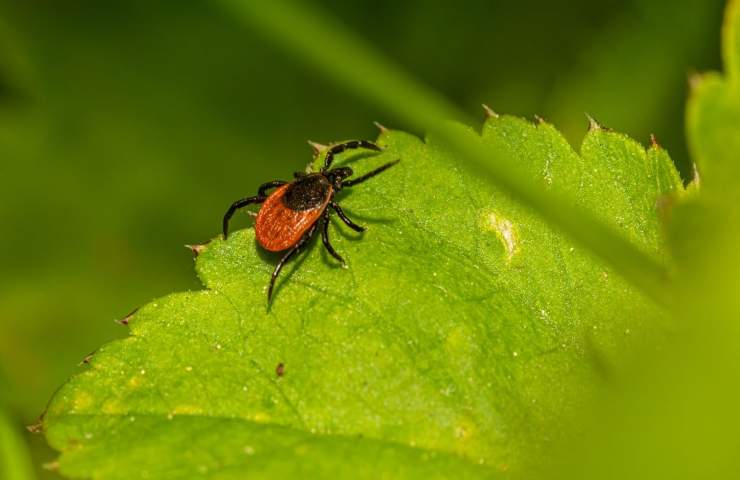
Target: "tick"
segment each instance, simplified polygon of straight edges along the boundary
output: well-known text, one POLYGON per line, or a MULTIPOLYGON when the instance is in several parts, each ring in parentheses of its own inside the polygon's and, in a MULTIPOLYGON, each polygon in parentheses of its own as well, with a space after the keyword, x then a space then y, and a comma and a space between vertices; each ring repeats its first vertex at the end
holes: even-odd
POLYGON ((334 156, 346 150, 362 148, 381 152, 380 146, 368 141, 356 140, 334 145, 327 150, 322 167, 319 172, 313 173, 296 172, 292 181, 275 180, 261 185, 256 196, 244 198, 236 201, 228 208, 223 219, 223 236, 227 238, 230 219, 237 210, 251 204, 262 204, 255 221, 255 232, 258 243, 266 250, 274 252, 285 252, 275 267, 269 283, 268 294, 268 304, 271 298, 275 282, 285 263, 302 250, 320 227, 324 246, 331 256, 345 266, 344 260, 335 250, 329 241, 328 230, 330 214, 333 210, 345 224, 357 232, 364 232, 365 228, 356 224, 348 218, 334 198, 336 194, 344 188, 357 185, 377 175, 398 163, 400 160, 389 162, 361 176, 351 179, 354 172, 350 167, 331 168, 334 156))

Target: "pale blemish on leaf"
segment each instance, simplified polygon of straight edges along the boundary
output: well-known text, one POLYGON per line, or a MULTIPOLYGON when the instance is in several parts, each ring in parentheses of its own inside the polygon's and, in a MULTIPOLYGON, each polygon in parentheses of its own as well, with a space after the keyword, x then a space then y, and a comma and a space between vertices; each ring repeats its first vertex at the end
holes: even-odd
POLYGON ((475 423, 468 418, 463 417, 459 419, 453 433, 458 444, 460 453, 464 453, 464 448, 463 444, 470 443, 472 437, 473 437, 477 430, 475 423))
POLYGON ((128 382, 127 382, 129 387, 133 389, 138 388, 141 384, 141 380, 142 380, 140 376, 135 376, 130 378, 128 382))
POLYGON ((79 391, 75 396, 73 402, 73 409, 78 412, 87 410, 88 408, 92 406, 94 400, 92 396, 86 391, 79 391))
POLYGON ((181 405, 174 407, 171 413, 174 415, 196 415, 202 413, 202 409, 197 406, 191 405, 181 405))
POLYGON ((508 264, 519 251, 519 237, 517 229, 515 225, 512 221, 498 213, 493 211, 485 211, 482 216, 482 226, 485 230, 494 232, 499 239, 504 248, 506 260, 508 264))
POLYGON ((270 421, 271 420, 271 416, 267 413, 263 412, 258 412, 253 415, 252 420, 257 423, 266 423, 270 421))
POLYGON ((116 400, 109 400, 104 402, 101 409, 104 414, 111 415, 117 415, 123 412, 124 410, 121 403, 116 400))

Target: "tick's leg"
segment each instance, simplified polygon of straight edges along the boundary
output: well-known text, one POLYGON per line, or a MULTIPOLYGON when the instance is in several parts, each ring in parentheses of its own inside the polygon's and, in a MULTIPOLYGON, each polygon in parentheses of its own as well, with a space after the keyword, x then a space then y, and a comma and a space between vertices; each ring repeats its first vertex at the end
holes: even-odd
POLYGON ((223 220, 223 235, 225 240, 228 234, 228 228, 229 222, 234 213, 239 209, 251 204, 256 204, 264 202, 267 199, 263 196, 257 196, 253 197, 250 197, 238 200, 231 205, 225 214, 223 220))
POLYGON ((331 244, 329 240, 328 234, 329 220, 329 212, 330 212, 327 208, 323 216, 322 235, 322 240, 325 247, 330 254, 344 266, 346 266, 346 264, 342 257, 337 253, 331 244))
POLYGON ((348 218, 339 205, 335 202, 331 202, 330 205, 336 212, 342 221, 347 225, 354 230, 358 232, 365 232, 366 228, 358 225, 348 218))
POLYGON ((382 151, 381 147, 371 142, 363 140, 355 140, 331 146, 327 151, 324 164, 322 171, 326 171, 331 165, 335 155, 350 149, 364 148, 377 151, 382 151))
POLYGON ((315 232, 317 227, 315 223, 309 231, 305 233, 298 243, 285 253, 276 266, 272 274, 268 291, 268 302, 269 304, 273 291, 275 282, 285 263, 298 253, 299 253, 303 246, 311 239, 315 232))
POLYGON ((387 163, 357 178, 341 182, 343 187, 350 187, 356 185, 365 181, 379 174, 395 165, 401 161, 399 159, 387 163))
POLYGON ((267 197, 267 190, 287 184, 288 182, 280 180, 268 182, 259 187, 258 191, 258 195, 262 197, 267 197))

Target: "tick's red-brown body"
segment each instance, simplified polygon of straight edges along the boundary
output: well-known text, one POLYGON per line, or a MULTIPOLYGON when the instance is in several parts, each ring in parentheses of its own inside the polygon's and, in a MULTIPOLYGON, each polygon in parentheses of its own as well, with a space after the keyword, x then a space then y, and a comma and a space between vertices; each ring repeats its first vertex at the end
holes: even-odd
POLYGON ((269 251, 277 252, 293 247, 303 236, 319 219, 328 205, 333 191, 331 185, 327 185, 327 193, 318 205, 304 210, 293 209, 286 200, 287 191, 295 186, 295 181, 278 188, 265 200, 260 209, 255 222, 255 231, 257 240, 262 247, 269 251))
POLYGON ((341 208, 334 200, 334 194, 344 188, 359 184, 395 165, 399 160, 387 163, 357 178, 347 179, 353 175, 352 169, 346 166, 330 169, 334 156, 348 149, 363 148, 380 151, 380 147, 371 142, 357 140, 330 146, 327 151, 323 166, 319 172, 309 174, 301 172, 296 173, 293 181, 289 182, 278 180, 266 183, 259 187, 257 196, 244 198, 233 203, 229 208, 223 218, 223 235, 227 238, 229 221, 236 210, 251 204, 262 204, 255 223, 255 233, 258 243, 266 250, 275 252, 286 251, 274 269, 269 285, 268 294, 268 302, 271 297, 275 281, 284 264, 304 247, 317 231, 318 225, 322 226, 321 234, 324 246, 333 257, 344 265, 344 260, 334 249, 329 240, 328 231, 330 208, 338 214, 342 221, 357 232, 364 232, 364 228, 352 222, 343 212, 341 208), (267 191, 274 188, 273 192, 268 195, 267 191))

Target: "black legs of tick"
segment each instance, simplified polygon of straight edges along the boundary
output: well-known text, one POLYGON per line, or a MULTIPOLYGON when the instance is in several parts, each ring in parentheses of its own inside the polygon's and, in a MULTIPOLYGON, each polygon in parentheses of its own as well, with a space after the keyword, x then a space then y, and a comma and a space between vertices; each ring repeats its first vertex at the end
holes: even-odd
POLYGON ((288 182, 280 180, 268 182, 259 187, 258 192, 258 196, 267 197, 267 190, 287 184, 288 182))
POLYGON ((257 196, 245 198, 238 200, 231 205, 224 216, 223 221, 223 235, 225 240, 228 235, 228 225, 231 218, 236 211, 237 210, 251 204, 257 204, 262 203, 268 198, 267 190, 287 184, 288 182, 280 180, 268 182, 259 187, 257 196))
POLYGON ((226 240, 228 233, 228 228, 229 222, 234 213, 239 209, 251 204, 256 204, 264 202, 267 198, 259 194, 258 196, 250 197, 238 200, 231 205, 224 216, 223 221, 223 235, 226 240))
POLYGON ((275 282, 285 263, 298 253, 313 236, 317 227, 317 222, 305 233, 298 242, 285 253, 276 266, 272 274, 268 291, 268 302, 269 304, 273 291, 275 282))
POLYGON ((342 184, 343 187, 350 187, 356 185, 365 181, 379 174, 395 165, 401 161, 399 159, 387 163, 361 176, 354 179, 343 181, 342 184))
POLYGON ((331 146, 326 154, 324 165, 322 171, 326 171, 332 164, 334 156, 349 149, 364 148, 377 151, 381 151, 381 148, 377 145, 371 142, 363 140, 356 140, 331 146))
MULTIPOLYGON (((330 204, 331 206, 336 212, 342 221, 347 225, 354 230, 358 232, 364 232, 365 228, 354 223, 353 221, 349 219, 341 208, 337 203, 332 201, 330 204)), ((328 220, 328 214, 327 217, 328 220)))
MULTIPOLYGON (((272 274, 268 290, 268 303, 270 302, 273 292, 275 282, 283 267, 293 256, 297 255, 313 236, 321 222, 321 229, 322 241, 329 254, 342 264, 342 266, 346 266, 344 259, 336 251, 331 244, 329 239, 328 232, 330 211, 327 208, 322 215, 321 220, 315 223, 301 238, 297 244, 292 247, 285 253, 276 266, 272 274)), ((329 203, 344 222, 356 231, 361 232, 365 230, 363 227, 355 224, 347 217, 339 206, 334 202, 329 203)))
POLYGON ((329 216, 330 210, 326 209, 323 214, 322 227, 322 240, 325 247, 330 254, 344 266, 346 265, 343 259, 335 250, 331 244, 329 240, 328 234, 329 220, 329 216))

